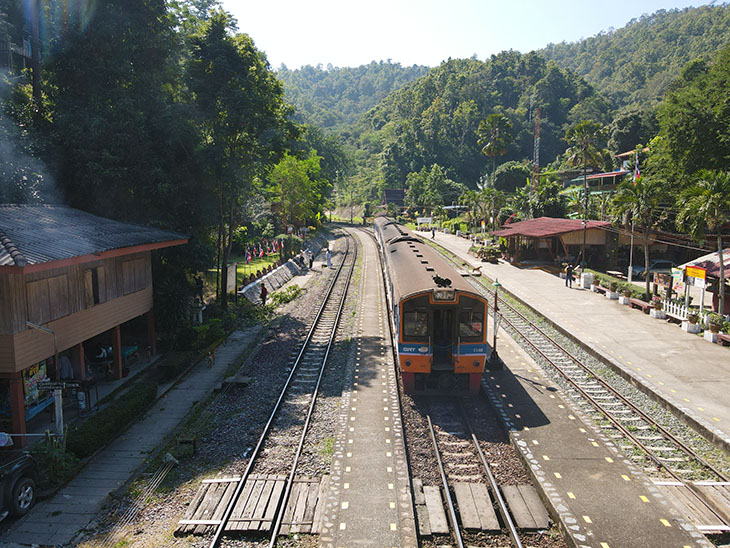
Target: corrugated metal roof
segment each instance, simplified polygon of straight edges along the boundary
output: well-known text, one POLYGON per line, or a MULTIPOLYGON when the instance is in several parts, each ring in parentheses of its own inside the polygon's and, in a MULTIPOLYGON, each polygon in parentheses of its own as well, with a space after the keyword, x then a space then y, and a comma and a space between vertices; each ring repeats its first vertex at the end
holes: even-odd
POLYGON ((0 266, 23 266, 60 260, 134 246, 186 239, 185 235, 163 230, 120 222, 96 216, 67 206, 43 205, 0 204, 0 266))
MULTIPOLYGON (((683 269, 690 266, 705 268, 707 276, 719 278, 720 272, 720 268, 719 252, 714 252, 688 262, 678 267, 683 269)), ((725 248, 723 251, 723 261, 725 269, 725 273, 726 279, 730 274, 730 248, 725 248)))
POLYGON ((468 292, 477 295, 476 290, 448 263, 431 247, 423 242, 418 236, 401 225, 385 217, 379 217, 375 222, 379 229, 385 242, 384 254, 391 268, 391 280, 393 284, 394 299, 398 301, 408 296, 437 288, 434 278, 437 275, 451 280, 451 288, 464 292, 468 292))
MULTIPOLYGON (((500 237, 507 237, 519 235, 528 237, 539 238, 545 238, 575 231, 583 230, 583 221, 580 219, 570 219, 542 217, 541 218, 525 220, 513 223, 504 227, 500 230, 490 233, 500 237)), ((598 228, 610 226, 611 222, 589 220, 587 223, 587 228, 598 228)))

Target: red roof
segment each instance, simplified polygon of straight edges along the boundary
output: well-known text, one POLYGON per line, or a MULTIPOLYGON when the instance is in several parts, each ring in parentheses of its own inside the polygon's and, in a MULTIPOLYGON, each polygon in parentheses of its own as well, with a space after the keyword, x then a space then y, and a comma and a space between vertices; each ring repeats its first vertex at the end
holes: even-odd
MULTIPOLYGON (((541 218, 526 220, 510 224, 505 226, 500 230, 490 233, 500 237, 508 237, 518 235, 535 238, 545 238, 559 235, 561 234, 583 230, 583 221, 579 219, 567 219, 559 218, 541 217, 541 218)), ((611 222, 589 220, 587 223, 587 228, 599 228, 611 226, 611 222)))
MULTIPOLYGON (((720 270, 719 266, 720 264, 718 251, 703 256, 684 264, 679 267, 683 269, 690 266, 705 268, 707 276, 719 278, 720 270)), ((725 269, 725 273, 726 279, 730 274, 730 248, 725 248, 723 251, 723 261, 725 269)))
POLYGON ((630 172, 626 170, 616 170, 618 171, 600 173, 588 175, 586 177, 587 180, 601 179, 614 177, 626 175, 630 172))

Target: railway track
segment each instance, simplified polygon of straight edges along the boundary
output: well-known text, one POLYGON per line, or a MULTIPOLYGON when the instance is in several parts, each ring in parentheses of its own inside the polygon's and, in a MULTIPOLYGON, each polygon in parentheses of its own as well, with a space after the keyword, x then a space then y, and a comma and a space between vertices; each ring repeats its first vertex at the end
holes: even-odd
MULTIPOLYGON (((709 462, 683 441, 622 394, 583 361, 562 345, 557 340, 504 299, 498 296, 497 306, 499 318, 498 322, 532 354, 555 374, 570 396, 584 412, 596 422, 603 431, 615 441, 634 463, 642 467, 644 471, 655 483, 660 484, 667 479, 686 487, 714 520, 724 525, 703 529, 707 532, 730 531, 730 511, 706 495, 703 487, 709 484, 727 484, 730 480, 725 473, 709 462)), ((485 281, 479 280, 473 284, 488 298, 491 316, 493 312, 494 291, 484 285, 485 281)))
POLYGON ((205 528, 216 527, 209 544, 210 548, 219 546, 226 532, 235 529, 270 531, 270 547, 274 546, 281 530, 290 496, 297 480, 295 474, 317 398, 319 388, 336 334, 357 257, 357 249, 348 235, 346 249, 309 331, 290 366, 290 373, 253 450, 247 456, 249 460, 246 469, 240 477, 208 481, 229 483, 218 490, 214 508, 210 512, 212 519, 197 519, 192 514, 178 523, 189 532, 192 527, 205 528), (290 467, 285 479, 278 475, 275 481, 264 482, 265 474, 256 473, 267 468, 263 456, 267 450, 290 452, 290 467), (256 528, 236 527, 242 523, 247 524, 256 521, 256 528), (252 499, 256 509, 246 509, 247 499, 252 499))
POLYGON ((472 525, 468 521, 473 518, 465 510, 463 501, 470 497, 471 485, 482 485, 485 479, 492 498, 502 520, 500 525, 497 520, 491 505, 476 512, 482 528, 492 527, 496 529, 504 527, 507 531, 512 547, 521 548, 522 543, 506 502, 502 495, 469 421, 460 403, 456 399, 430 400, 426 417, 440 475, 453 537, 458 547, 463 548, 465 544, 461 530, 462 524, 466 529, 472 525), (457 515, 452 490, 461 500, 461 524, 457 515), (486 525, 488 520, 492 521, 493 525, 486 525))

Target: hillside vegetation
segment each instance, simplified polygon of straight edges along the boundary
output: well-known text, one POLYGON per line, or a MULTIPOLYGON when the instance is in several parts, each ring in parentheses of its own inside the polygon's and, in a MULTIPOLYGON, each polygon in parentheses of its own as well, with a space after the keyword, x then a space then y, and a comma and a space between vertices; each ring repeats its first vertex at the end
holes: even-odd
POLYGON ((300 121, 305 121, 320 128, 341 130, 352 124, 364 113, 373 107, 390 93, 427 73, 428 67, 415 65, 408 67, 404 67, 397 63, 373 61, 369 64, 353 68, 341 68, 329 66, 325 69, 320 65, 314 67, 310 65, 291 71, 284 65, 277 71, 277 75, 284 84, 286 100, 297 108, 300 121))
POLYGON ((631 21, 625 27, 607 32, 573 43, 551 44, 538 53, 557 62, 561 66, 576 72, 611 100, 615 107, 630 105, 646 107, 654 105, 660 101, 669 86, 686 64, 698 58, 708 59, 718 50, 730 41, 730 9, 727 4, 717 6, 705 6, 680 10, 661 10, 631 21))

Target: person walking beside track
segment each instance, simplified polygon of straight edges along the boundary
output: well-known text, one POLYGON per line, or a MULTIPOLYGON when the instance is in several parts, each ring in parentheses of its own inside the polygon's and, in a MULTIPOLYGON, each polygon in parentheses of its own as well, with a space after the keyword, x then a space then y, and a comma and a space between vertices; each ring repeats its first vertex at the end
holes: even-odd
POLYGON ((265 283, 261 283, 261 287, 260 296, 262 306, 265 306, 268 293, 265 283))

